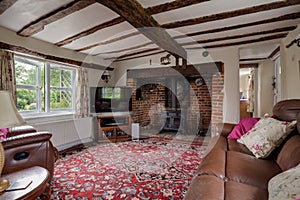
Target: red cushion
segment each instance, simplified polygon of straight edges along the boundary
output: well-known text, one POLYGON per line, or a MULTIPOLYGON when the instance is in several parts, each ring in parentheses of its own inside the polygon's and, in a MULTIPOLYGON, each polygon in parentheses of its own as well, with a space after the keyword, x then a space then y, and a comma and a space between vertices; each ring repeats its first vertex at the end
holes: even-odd
POLYGON ((249 131, 259 120, 261 118, 256 118, 244 117, 234 128, 230 134, 229 134, 227 138, 230 139, 238 139, 243 135, 249 131))
POLYGON ((6 139, 7 134, 9 129, 7 128, 3 128, 1 129, 0 130, 0 140, 6 139))

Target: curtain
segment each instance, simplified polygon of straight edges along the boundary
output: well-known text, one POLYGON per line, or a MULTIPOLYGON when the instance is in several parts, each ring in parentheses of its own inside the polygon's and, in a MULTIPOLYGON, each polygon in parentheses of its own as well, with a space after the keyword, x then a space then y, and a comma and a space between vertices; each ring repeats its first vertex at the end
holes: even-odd
POLYGON ((248 102, 247 108, 247 112, 254 112, 254 106, 255 96, 254 79, 254 68, 252 68, 250 72, 249 79, 248 93, 247 95, 249 103, 248 102))
POLYGON ((81 67, 77 69, 77 83, 76 92, 75 111, 75 117, 77 118, 81 118, 88 117, 89 113, 89 105, 88 86, 88 72, 86 68, 81 67))
POLYGON ((16 103, 17 103, 16 88, 15 70, 14 65, 14 57, 13 53, 4 50, 0 50, 0 90, 5 90, 11 92, 12 95, 15 102, 16 103))

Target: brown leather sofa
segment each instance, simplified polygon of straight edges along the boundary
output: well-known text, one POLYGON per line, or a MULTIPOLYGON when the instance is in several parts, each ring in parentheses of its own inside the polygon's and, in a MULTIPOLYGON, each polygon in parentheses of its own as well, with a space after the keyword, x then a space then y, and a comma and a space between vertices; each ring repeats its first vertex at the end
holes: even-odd
POLYGON ((233 130, 234 124, 224 124, 219 136, 212 138, 206 155, 203 159, 197 172, 185 196, 186 200, 237 200, 268 200, 268 183, 271 178, 280 173, 298 165, 300 161, 300 99, 298 100, 288 100, 277 103, 273 109, 273 114, 280 120, 290 121, 298 119, 297 127, 267 158, 261 159, 256 158, 245 146, 232 139, 227 139, 227 135, 233 130))
POLYGON ((43 199, 49 199, 51 194, 50 187, 50 181, 52 180, 54 168, 54 163, 56 159, 57 151, 50 140, 52 134, 48 132, 38 132, 31 126, 20 126, 18 127, 10 128, 6 139, 1 142, 5 151, 5 162, 2 174, 6 174, 34 166, 40 166, 47 169, 50 175, 48 183, 45 190, 43 194, 43 199))

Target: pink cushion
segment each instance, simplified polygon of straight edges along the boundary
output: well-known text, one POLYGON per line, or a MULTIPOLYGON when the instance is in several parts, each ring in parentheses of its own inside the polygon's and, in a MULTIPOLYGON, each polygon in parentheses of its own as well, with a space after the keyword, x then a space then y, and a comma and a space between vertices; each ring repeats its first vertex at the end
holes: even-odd
POLYGON ((249 131, 259 120, 261 118, 256 118, 244 117, 234 128, 228 136, 227 138, 230 139, 238 139, 243 135, 249 131))
POLYGON ((7 128, 3 128, 1 129, 0 130, 0 140, 6 139, 7 134, 9 129, 7 128))

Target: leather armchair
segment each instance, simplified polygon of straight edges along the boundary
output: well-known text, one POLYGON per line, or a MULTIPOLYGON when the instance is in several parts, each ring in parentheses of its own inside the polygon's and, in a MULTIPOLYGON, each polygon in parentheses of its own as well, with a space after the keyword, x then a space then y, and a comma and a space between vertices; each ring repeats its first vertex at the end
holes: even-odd
POLYGON ((2 144, 5 151, 5 162, 2 174, 6 174, 34 166, 40 166, 47 169, 50 175, 49 181, 43 195, 45 199, 50 199, 50 183, 52 179, 53 175, 54 168, 54 164, 57 157, 57 151, 50 140, 52 134, 48 132, 38 132, 31 126, 18 126, 10 129, 5 140, 2 141, 2 144))

